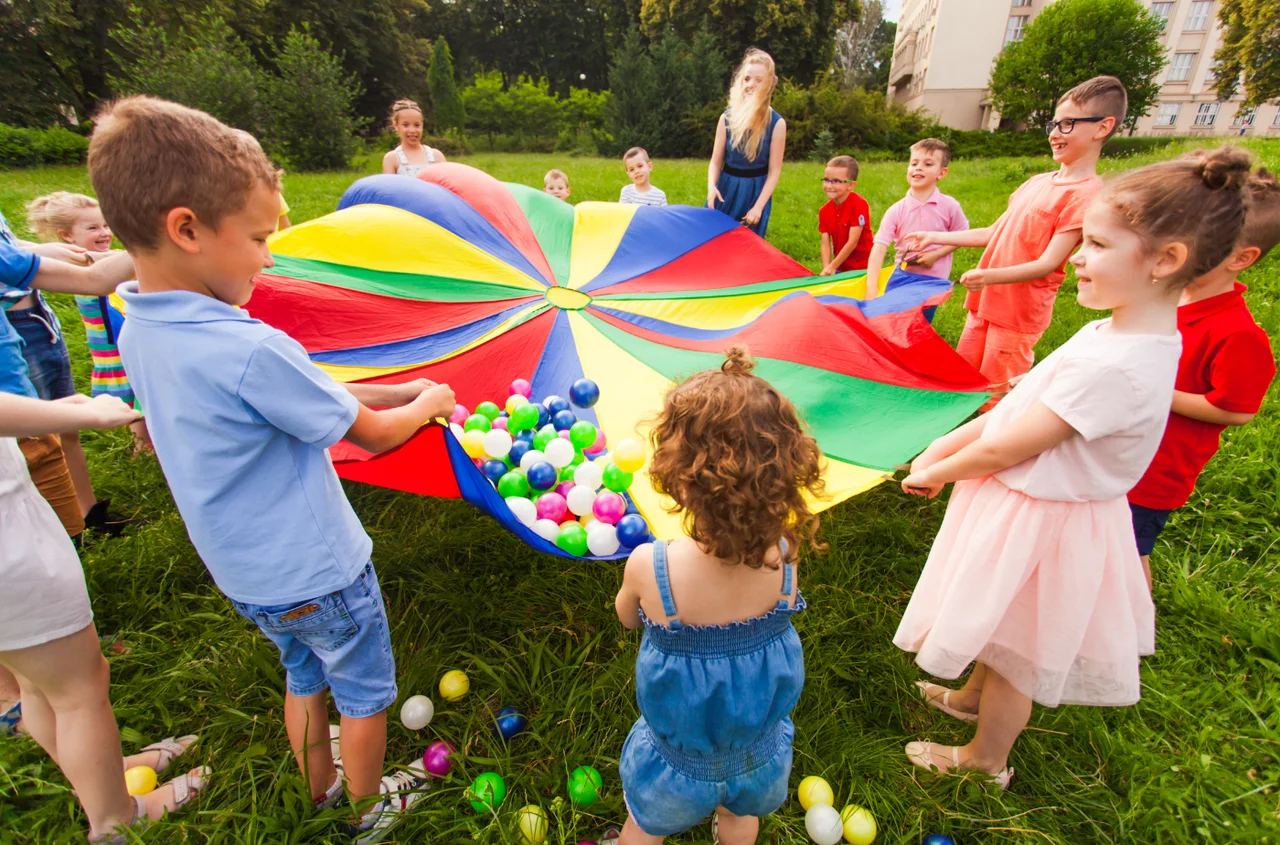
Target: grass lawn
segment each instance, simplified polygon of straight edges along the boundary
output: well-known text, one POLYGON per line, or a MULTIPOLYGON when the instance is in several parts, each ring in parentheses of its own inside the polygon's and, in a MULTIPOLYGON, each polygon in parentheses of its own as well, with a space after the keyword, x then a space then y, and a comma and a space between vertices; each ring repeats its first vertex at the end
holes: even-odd
MULTIPOLYGON (((1280 607, 1280 557, 1271 554, 1277 523, 1280 392, 1274 391, 1254 424, 1231 431, 1188 506, 1175 515, 1154 556, 1159 651, 1145 662, 1143 700, 1131 709, 1037 708, 1010 761, 1019 771, 1010 791, 1001 795, 969 780, 932 777, 909 765, 901 749, 908 740, 966 741, 969 729, 920 704, 912 687, 919 671, 890 641, 943 514, 944 503, 908 498, 887 484, 828 511, 822 529, 831 551, 805 562, 801 580, 811 608, 796 620, 807 654, 807 684, 797 712, 793 788, 805 774, 826 776, 838 801, 867 805, 879 820, 881 843, 917 843, 926 832, 944 832, 958 843, 1280 842, 1280 607)), ((391 719, 388 762, 407 761, 436 737, 453 741, 463 752, 452 773, 397 830, 395 842, 515 843, 513 810, 533 802, 551 817, 549 843, 578 843, 626 817, 615 766, 635 711, 632 673, 639 636, 621 629, 611 607, 621 568, 534 554, 468 505, 347 484, 348 495, 374 541, 374 557, 389 607, 401 694, 427 693, 439 707, 433 724, 416 736, 391 719), (470 779, 485 769, 502 773, 511 793, 492 820, 474 816, 463 797, 470 779), (567 771, 587 763, 604 774, 604 799, 577 813, 563 799, 567 771), (530 716, 530 731, 506 745, 488 730, 487 708, 517 704, 530 716), (453 667, 469 672, 473 693, 454 706, 437 699, 435 683, 453 667)), ((341 810, 315 816, 288 751, 281 715, 283 678, 274 649, 233 612, 196 557, 154 458, 130 459, 127 430, 83 435, 99 494, 152 520, 122 539, 87 544, 82 555, 101 633, 120 633, 132 651, 111 658, 113 702, 127 750, 171 734, 200 733, 191 762, 213 766, 213 783, 191 809, 145 834, 146 841, 205 843, 340 842, 341 810)), ((76 842, 84 822, 64 777, 29 739, 0 739, 0 843, 76 842)), ((568 171, 574 199, 613 200, 626 179, 620 161, 536 155, 477 154, 464 160, 503 179, 537 185, 551 166, 568 171)), ((819 163, 787 164, 775 201, 769 240, 811 267, 818 266, 819 163)), ((956 162, 942 187, 961 201, 973 226, 992 223, 1018 183, 1053 164, 1042 158, 956 162)), ((0 172, 0 209, 23 235, 23 202, 53 189, 88 190, 83 167, 0 172)), ((330 212, 355 172, 286 176, 285 188, 295 222, 330 212)), ((1246 274, 1249 304, 1273 338, 1280 330, 1280 255, 1246 274)), ((675 203, 704 199, 705 162, 659 161, 652 177, 675 203)), ((871 164, 857 183, 876 217, 906 190, 901 164, 871 164)), ((1071 281, 1060 292, 1055 321, 1037 351, 1043 356, 1095 315, 1077 306, 1071 281)), ((806 843, 802 810, 793 800, 762 824, 762 842, 806 843)), ((83 327, 69 298, 56 296, 81 390, 89 390, 83 327)), ((936 326, 953 343, 961 326, 960 296, 939 309, 936 326)), ((1250 143, 1268 167, 1280 167, 1280 141, 1250 143)), ((976 264, 977 250, 960 251, 953 277, 976 264)), ((676 840, 709 842, 709 824, 676 840)), ((1153 160, 1105 161, 1107 171, 1153 160)), ((290 566, 291 560, 262 560, 262 566, 290 566)))

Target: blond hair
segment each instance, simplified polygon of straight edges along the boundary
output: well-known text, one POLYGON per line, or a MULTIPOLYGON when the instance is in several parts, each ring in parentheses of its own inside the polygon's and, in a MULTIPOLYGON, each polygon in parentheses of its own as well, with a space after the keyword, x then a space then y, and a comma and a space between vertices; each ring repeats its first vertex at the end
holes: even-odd
POLYGON ((774 61, 769 54, 753 46, 747 50, 734 75, 730 91, 728 111, 726 115, 726 126, 733 140, 733 147, 753 161, 759 153, 769 126, 772 94, 777 82, 774 61), (756 89, 751 99, 747 99, 742 84, 748 68, 755 63, 765 67, 767 77, 756 89))
POLYGON ((636 146, 629 149, 624 153, 623 158, 624 163, 633 158, 639 157, 643 157, 645 161, 649 161, 650 159, 646 149, 636 146))
POLYGON ((544 177, 544 186, 548 183, 557 180, 563 181, 567 187, 569 183, 567 175, 562 171, 558 169, 550 169, 544 177))
POLYGON ((1125 120, 1128 102, 1127 91, 1120 79, 1106 75, 1092 78, 1074 87, 1059 98, 1058 105, 1069 101, 1083 108, 1091 103, 1095 103, 1096 117, 1114 117, 1114 124, 1107 137, 1109 138, 1120 129, 1125 120))
POLYGON ((151 97, 133 96, 109 104, 98 116, 88 152, 88 172, 108 224, 128 249, 155 250, 161 242, 165 215, 174 208, 188 207, 203 224, 217 228, 224 217, 242 209, 256 184, 278 192, 280 175, 252 136, 227 126, 207 113, 151 97))
POLYGON ((98 208, 99 204, 95 199, 86 195, 62 191, 58 191, 32 199, 25 207, 28 226, 42 241, 59 242, 63 240, 61 232, 70 232, 74 225, 79 214, 84 210, 98 208))
POLYGON ((389 114, 389 125, 394 128, 398 114, 403 111, 410 110, 415 110, 419 112, 420 116, 424 116, 424 113, 417 102, 408 98, 403 98, 395 101, 392 105, 389 114))

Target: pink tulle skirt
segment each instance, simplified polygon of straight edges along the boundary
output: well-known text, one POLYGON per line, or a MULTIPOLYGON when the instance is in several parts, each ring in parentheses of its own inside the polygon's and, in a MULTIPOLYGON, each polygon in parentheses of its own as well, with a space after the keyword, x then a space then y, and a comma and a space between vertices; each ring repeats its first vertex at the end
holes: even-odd
POLYGON ((893 641, 898 647, 917 654, 916 663, 930 674, 947 679, 958 678, 972 662, 979 660, 1009 680, 1019 691, 1041 704, 1131 705, 1140 699, 1139 657, 1154 653, 1154 607, 1145 582, 1126 500, 1066 502, 1030 498, 989 476, 956 484, 942 525, 893 641))

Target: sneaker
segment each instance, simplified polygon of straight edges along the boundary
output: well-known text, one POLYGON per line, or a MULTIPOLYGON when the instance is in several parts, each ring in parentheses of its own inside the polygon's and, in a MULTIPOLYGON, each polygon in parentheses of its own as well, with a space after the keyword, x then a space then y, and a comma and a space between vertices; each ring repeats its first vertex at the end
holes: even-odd
POLYGON ((343 787, 343 779, 340 772, 335 778, 334 782, 327 790, 324 796, 313 801, 316 811, 320 811, 332 809, 337 806, 344 794, 343 787))
POLYGON ((345 774, 342 761, 340 747, 340 726, 336 724, 330 724, 329 729, 331 752, 332 759, 338 776, 340 780, 345 778, 345 774))
POLYGON ((355 845, 373 845, 382 841, 419 799, 425 796, 430 787, 425 771, 419 763, 416 769, 411 765, 409 770, 403 770, 382 778, 380 790, 382 797, 364 816, 352 832, 355 845))
POLYGON ((108 537, 120 536, 127 526, 145 524, 147 520, 139 518, 130 518, 110 511, 110 499, 104 499, 96 502, 84 516, 85 529, 98 532, 108 537))

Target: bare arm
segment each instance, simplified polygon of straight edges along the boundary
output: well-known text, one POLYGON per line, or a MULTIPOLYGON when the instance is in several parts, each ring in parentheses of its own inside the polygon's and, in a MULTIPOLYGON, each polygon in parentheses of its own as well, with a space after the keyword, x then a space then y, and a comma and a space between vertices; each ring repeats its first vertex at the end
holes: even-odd
POLYGON ((417 379, 412 381, 396 384, 345 383, 341 385, 363 405, 373 407, 390 408, 401 407, 413 401, 424 391, 437 384, 427 379, 417 379))
POLYGON ((382 173, 385 175, 394 175, 397 171, 398 164, 394 150, 385 153, 382 163, 382 173))
POLYGON ((995 223, 988 227, 950 232, 918 232, 906 234, 899 245, 904 251, 915 252, 927 250, 932 245, 959 247, 984 247, 988 245, 993 230, 1005 216, 1003 215, 995 223))
POLYGON ((1007 267, 970 270, 961 276, 960 283, 972 290, 977 290, 990 285, 1019 283, 1043 278, 1056 270, 1068 257, 1080 240, 1079 229, 1054 235, 1044 253, 1039 258, 1027 263, 1007 267))
POLYGON ((916 255, 910 262, 911 266, 931 267, 938 260, 954 252, 959 247, 953 246, 944 246, 916 255))
POLYGON ((1182 416, 1201 421, 1220 425, 1233 426, 1245 425, 1253 419, 1255 414, 1226 411, 1215 406, 1203 395, 1174 390, 1172 411, 1182 416))
POLYGON ((640 614, 640 596, 637 583, 642 571, 650 570, 652 566, 652 544, 645 544, 636 548, 629 557, 625 567, 623 581, 615 600, 615 610, 624 627, 632 630, 640 628, 643 624, 640 614))
POLYGON ((39 255, 43 258, 54 259, 77 265, 86 266, 90 264, 92 260, 88 254, 88 250, 72 244, 68 244, 51 242, 39 243, 19 240, 19 245, 30 252, 39 255))
POLYGON ((857 247, 861 232, 863 228, 861 225, 850 229, 848 239, 845 245, 835 257, 828 262, 824 268, 823 275, 830 275, 835 273, 838 269, 848 258, 857 247))
POLYGON ((36 289, 54 292, 96 296, 109 295, 121 283, 135 277, 133 258, 127 252, 114 252, 97 261, 88 268, 59 261, 42 261, 31 286, 36 289))
POLYGON ((879 280, 883 264, 887 254, 888 246, 884 244, 874 243, 868 258, 865 298, 871 298, 877 295, 879 291, 879 280))
POLYGON ((832 241, 831 236, 825 232, 821 234, 821 250, 822 266, 820 272, 821 275, 827 275, 827 268, 831 264, 832 241))
POLYGON ((779 119, 774 129, 771 142, 768 174, 760 195, 743 219, 744 224, 751 226, 757 224, 762 217, 764 208, 768 203, 780 179, 785 151, 786 124, 784 119, 779 119))
POLYGON ((717 184, 723 168, 727 131, 725 117, 722 113, 718 121, 713 149, 708 168, 707 201, 707 208, 714 208, 715 202, 724 202, 723 198, 718 189, 717 184))
POLYGON ((126 425, 141 419, 141 415, 117 397, 103 394, 92 399, 81 394, 54 401, 46 401, 0 392, 0 437, 24 437, 89 429, 108 429, 126 425))
POLYGON ((440 149, 433 148, 436 156, 441 164, 448 161, 448 160, 444 153, 440 149))
POLYGON ((356 420, 346 434, 346 438, 360 448, 376 453, 391 449, 405 442, 421 427, 431 420, 452 414, 455 404, 454 392, 446 385, 437 385, 422 392, 411 402, 398 408, 376 411, 361 404, 356 420))

